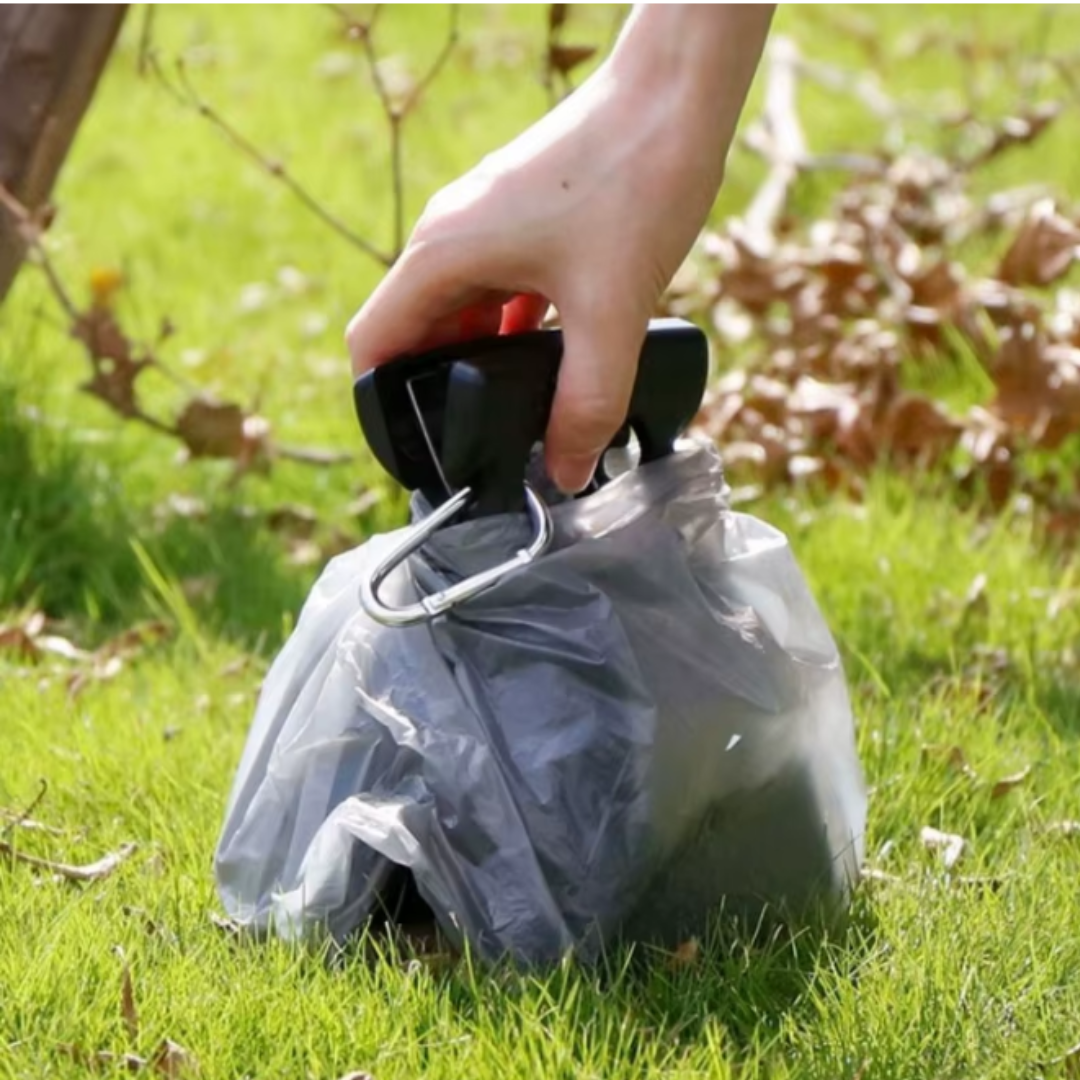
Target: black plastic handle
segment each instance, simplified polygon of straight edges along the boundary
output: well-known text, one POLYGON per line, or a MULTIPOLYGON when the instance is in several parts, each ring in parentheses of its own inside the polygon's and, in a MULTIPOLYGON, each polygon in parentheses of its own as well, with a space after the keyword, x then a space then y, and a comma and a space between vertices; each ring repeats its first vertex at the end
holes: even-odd
MULTIPOLYGON (((439 504, 463 486, 471 486, 476 496, 473 513, 477 516, 519 509, 523 501, 522 481, 532 448, 543 439, 554 395, 563 346, 561 330, 544 330, 455 344, 391 362, 362 375, 355 384, 354 397, 360 425, 374 454, 386 470, 409 490, 422 490, 433 504, 439 504)), ((637 436, 643 463, 667 455, 699 409, 706 384, 708 364, 707 342, 702 332, 686 321, 653 320, 644 341, 626 423, 611 445, 625 445, 630 429, 637 436)))

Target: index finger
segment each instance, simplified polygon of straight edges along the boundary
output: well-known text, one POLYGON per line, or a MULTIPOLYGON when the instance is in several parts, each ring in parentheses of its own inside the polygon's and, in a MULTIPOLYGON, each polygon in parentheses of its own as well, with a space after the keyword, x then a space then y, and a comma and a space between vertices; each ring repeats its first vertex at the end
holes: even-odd
MULTIPOLYGON (((439 262, 407 250, 348 324, 346 336, 354 374, 358 375, 401 354, 413 351, 437 340, 448 340, 461 335, 454 333, 455 321, 461 331, 461 313, 482 298, 486 291, 472 284, 443 259, 439 262)), ((496 316, 492 333, 498 330, 498 320, 496 316)), ((478 328, 485 332, 486 324, 478 328)))

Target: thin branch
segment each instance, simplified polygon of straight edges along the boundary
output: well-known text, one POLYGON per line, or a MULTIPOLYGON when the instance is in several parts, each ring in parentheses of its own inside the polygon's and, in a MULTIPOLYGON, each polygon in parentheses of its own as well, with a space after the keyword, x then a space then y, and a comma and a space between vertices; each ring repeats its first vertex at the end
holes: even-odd
POLYGON ((459 5, 451 4, 447 38, 428 69, 401 101, 395 101, 384 79, 375 46, 373 30, 382 6, 376 4, 367 23, 358 23, 338 6, 331 6, 333 10, 348 21, 350 35, 357 38, 360 42, 375 90, 388 125, 390 144, 390 164, 394 220, 394 260, 402 252, 405 241, 404 174, 402 156, 404 122, 417 106, 432 83, 442 70, 459 41, 459 5))
POLYGON ((154 23, 157 12, 157 5, 153 3, 147 3, 144 8, 139 37, 137 56, 137 72, 140 77, 144 77, 151 68, 152 64, 154 23))
POLYGON ((417 84, 406 102, 405 111, 409 112, 416 106, 430 85, 439 75, 459 41, 459 4, 450 4, 449 9, 449 25, 447 37, 440 51, 426 73, 417 84))
POLYGON ((353 455, 347 452, 334 451, 311 448, 290 447, 277 444, 274 452, 281 458, 302 464, 324 466, 350 463, 353 459, 353 455))
MULTIPOLYGON (((266 156, 244 135, 201 97, 188 77, 182 59, 175 62, 182 89, 170 88, 176 99, 206 119, 223 134, 234 147, 287 188, 310 212, 341 237, 386 268, 393 264, 394 258, 381 250, 354 231, 336 215, 330 211, 297 180, 282 163, 266 156)), ((169 83, 157 61, 151 61, 151 66, 168 87, 169 83)))
POLYGON ((404 244, 404 182, 401 159, 401 130, 404 108, 395 104, 386 86, 379 64, 373 41, 372 30, 382 5, 376 5, 368 24, 359 24, 359 39, 367 62, 373 85, 389 127, 390 147, 390 166, 394 208, 394 236, 393 243, 395 258, 401 251, 404 244))
POLYGON ((20 812, 10 813, 6 811, 0 810, 0 814, 9 820, 0 835, 6 838, 16 826, 22 826, 29 822, 33 813, 41 803, 48 791, 48 782, 43 778, 39 780, 40 786, 38 791, 25 808, 20 812))
POLYGON ((28 248, 34 255, 46 276, 52 290, 67 315, 73 319, 77 317, 78 311, 62 283, 41 240, 42 226, 35 218, 35 216, 0 182, 0 203, 15 219, 22 237, 28 248))
POLYGON ((110 875, 138 849, 135 843, 126 843, 117 850, 91 864, 77 865, 54 861, 30 855, 21 851, 5 841, 0 841, 0 854, 15 862, 20 862, 29 866, 54 873, 70 881, 86 883, 97 881, 110 875))
POLYGON ((763 121, 768 137, 768 155, 771 165, 770 172, 743 217, 743 224, 752 244, 767 246, 772 243, 776 225, 787 202, 791 186, 797 178, 801 162, 806 158, 806 142, 795 110, 798 52, 794 42, 785 37, 776 37, 771 44, 763 121))

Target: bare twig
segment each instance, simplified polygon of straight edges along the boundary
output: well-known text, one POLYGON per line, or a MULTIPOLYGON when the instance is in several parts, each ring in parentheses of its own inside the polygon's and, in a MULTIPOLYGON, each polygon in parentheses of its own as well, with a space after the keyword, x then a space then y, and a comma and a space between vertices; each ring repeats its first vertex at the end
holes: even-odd
POLYGON ((767 247, 772 243, 776 225, 782 214, 792 185, 806 156, 806 144, 796 111, 795 103, 798 51, 793 41, 785 37, 776 37, 771 44, 763 122, 768 140, 768 155, 771 165, 770 172, 743 217, 743 225, 749 241, 757 247, 767 247))
POLYGON ((552 3, 548 5, 546 37, 544 48, 544 64, 541 76, 542 83, 548 95, 550 107, 554 107, 558 102, 558 97, 555 86, 555 78, 556 72, 551 60, 558 43, 561 29, 565 22, 569 12, 569 5, 552 3))
MULTIPOLYGON (((0 834, 4 837, 8 837, 14 828, 26 826, 31 820, 31 815, 41 803, 48 790, 48 783, 43 777, 39 782, 39 789, 28 805, 20 812, 9 812, 5 810, 0 810, 0 815, 8 819, 8 823, 0 834)), ((29 827, 38 827, 38 823, 34 822, 29 827)))
POLYGON ((108 304, 96 302, 86 310, 79 309, 71 299, 48 256, 41 239, 42 227, 16 198, 0 184, 0 203, 15 219, 29 249, 45 273, 54 296, 67 315, 69 333, 84 346, 92 369, 92 378, 81 386, 120 416, 181 441, 193 456, 231 458, 236 464, 236 477, 276 455, 308 465, 329 465, 351 460, 351 455, 296 448, 279 448, 271 442, 267 422, 238 406, 192 397, 174 422, 168 423, 145 411, 138 402, 136 382, 146 369, 153 367, 181 386, 185 383, 148 350, 139 351, 123 331, 108 304))
POLYGON ((4 185, 0 182, 0 204, 14 217, 27 248, 32 252, 44 273, 57 300, 71 319, 77 316, 77 309, 63 285, 41 240, 45 225, 36 218, 4 185))
POLYGON ((25 816, 5 808, 0 810, 0 817, 9 823, 4 827, 3 835, 7 836, 12 829, 17 828, 28 831, 44 833, 53 836, 64 836, 64 830, 32 818, 25 816))
POLYGON ((409 111, 417 105, 433 81, 438 77, 459 41, 459 5, 452 3, 449 7, 449 26, 447 36, 440 51, 425 74, 417 83, 407 101, 405 111, 409 111))
POLYGON ((151 58, 153 50, 153 31, 157 10, 157 4, 147 3, 144 7, 140 31, 137 56, 137 72, 140 77, 144 77, 151 67, 151 58))
POLYGON ((303 464, 323 466, 327 465, 344 464, 353 460, 353 455, 349 453, 312 448, 294 447, 276 445, 275 450, 278 457, 303 464))
POLYGON ((93 863, 85 865, 77 865, 49 860, 24 853, 5 841, 0 841, 0 854, 13 861, 56 874, 69 881, 87 883, 100 880, 110 875, 138 849, 135 843, 126 843, 119 848, 93 863))
POLYGON ((369 22, 361 27, 359 38, 368 66, 373 85, 388 124, 390 143, 390 165, 394 210, 394 237, 393 244, 395 256, 402 250, 404 242, 404 184, 401 162, 401 129, 404 109, 394 103, 386 85, 373 43, 372 30, 382 5, 376 5, 369 22))
POLYGON ((369 241, 355 232, 340 218, 329 210, 298 181, 282 163, 265 155, 225 117, 201 97, 188 76, 182 58, 175 61, 180 87, 172 84, 155 58, 151 55, 149 59, 150 67, 178 102, 194 111, 216 127, 233 146, 291 192, 303 206, 327 226, 348 242, 385 267, 392 265, 393 257, 382 251, 369 241))
POLYGON ((382 5, 376 5, 367 23, 358 23, 336 8, 345 17, 350 19, 350 31, 360 42, 375 90, 387 123, 390 142, 390 168, 393 199, 394 229, 393 247, 395 260, 403 249, 405 240, 404 203, 404 177, 402 157, 404 121, 415 109, 434 80, 442 70, 457 45, 459 38, 459 5, 451 4, 447 36, 440 50, 427 70, 401 100, 396 101, 386 84, 375 46, 373 30, 382 5))

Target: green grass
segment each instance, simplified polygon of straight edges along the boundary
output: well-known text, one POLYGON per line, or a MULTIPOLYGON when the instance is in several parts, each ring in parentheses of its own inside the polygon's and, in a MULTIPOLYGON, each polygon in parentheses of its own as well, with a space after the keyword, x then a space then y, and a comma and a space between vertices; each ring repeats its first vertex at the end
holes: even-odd
MULTIPOLYGON (((988 525, 925 485, 875 477, 864 504, 772 498, 754 509, 786 530, 844 649, 872 797, 867 849, 873 866, 895 878, 863 885, 845 935, 748 943, 716 938, 691 965, 617 955, 597 973, 569 967, 537 976, 410 964, 400 955, 371 964, 356 950, 335 962, 281 945, 240 946, 217 929, 209 858, 260 680, 318 569, 295 566, 243 510, 300 500, 334 523, 359 487, 382 484, 369 462, 318 472, 287 464, 232 488, 224 467, 176 464, 172 445, 112 418, 76 389, 84 361, 60 330, 37 277, 27 272, 0 316, 0 621, 39 603, 91 644, 135 620, 163 615, 175 635, 71 699, 60 662, 27 668, 0 654, 0 806, 23 807, 48 782, 35 816, 61 828, 61 836, 19 831, 20 849, 69 862, 89 862, 131 840, 139 851, 109 878, 87 886, 60 884, 26 865, 0 865, 0 1077, 81 1076, 87 1071, 60 1046, 150 1055, 165 1036, 189 1048, 205 1077, 333 1078, 360 1068, 379 1080, 541 1077, 1022 1077, 1070 1075, 1055 1059, 1080 1040, 1080 938, 1076 935, 1080 839, 1046 827, 1079 816, 1078 560, 1037 545, 1031 520, 1018 514, 988 525), (963 835, 969 847, 951 875, 918 840, 923 825, 963 835), (205 499, 207 519, 162 518, 154 511, 174 492, 205 499), (123 963, 129 964, 139 1024, 130 1031, 120 1006, 123 963), (924 747, 961 747, 973 777, 924 747), (1030 766, 1028 779, 998 799, 993 783, 1030 766), (188 603, 177 584, 213 581, 188 603), (980 600, 965 599, 979 574, 987 581, 980 600)), ((256 395, 285 441, 357 448, 339 327, 378 277, 370 264, 312 222, 270 179, 234 156, 208 128, 135 73, 137 10, 61 182, 55 247, 61 267, 80 286, 94 265, 123 265, 130 282, 121 310, 149 336, 163 313, 180 326, 164 354, 194 380, 227 394, 256 395), (281 266, 298 266, 311 290, 245 316, 236 304, 245 283, 274 281, 281 266), (327 329, 309 337, 300 325, 312 313, 326 317, 327 329)), ((164 56, 197 45, 199 87, 361 229, 387 239, 387 203, 378 115, 357 82, 313 75, 324 54, 347 49, 322 9, 162 8, 156 32, 164 56)), ((410 215, 430 191, 543 110, 531 66, 544 14, 528 8, 466 10, 465 35, 482 35, 472 62, 458 61, 409 142, 410 215)), ((872 15, 886 40, 937 22, 1036 51, 1047 29, 1039 9, 886 9, 872 15)), ((1040 178, 1076 190, 1075 116, 1035 152, 1002 160, 992 184, 1040 178)), ((859 105, 809 93, 804 116, 814 147, 871 145, 876 138, 859 105)), ((779 19, 809 55, 852 64, 860 54, 813 10, 789 9, 779 19)), ((882 74, 893 94, 933 94, 956 83, 948 61, 930 50, 882 74)), ((412 55, 436 48, 444 9, 391 10, 386 31, 412 55)), ((756 166, 738 156, 719 213, 752 190, 756 166)), ((384 529, 401 515, 402 500, 391 493, 352 530, 384 529)), ((604 41, 611 14, 590 13, 582 38, 604 41)), ((1052 35, 1066 38, 1079 20, 1069 9, 1053 16, 1052 35)))

